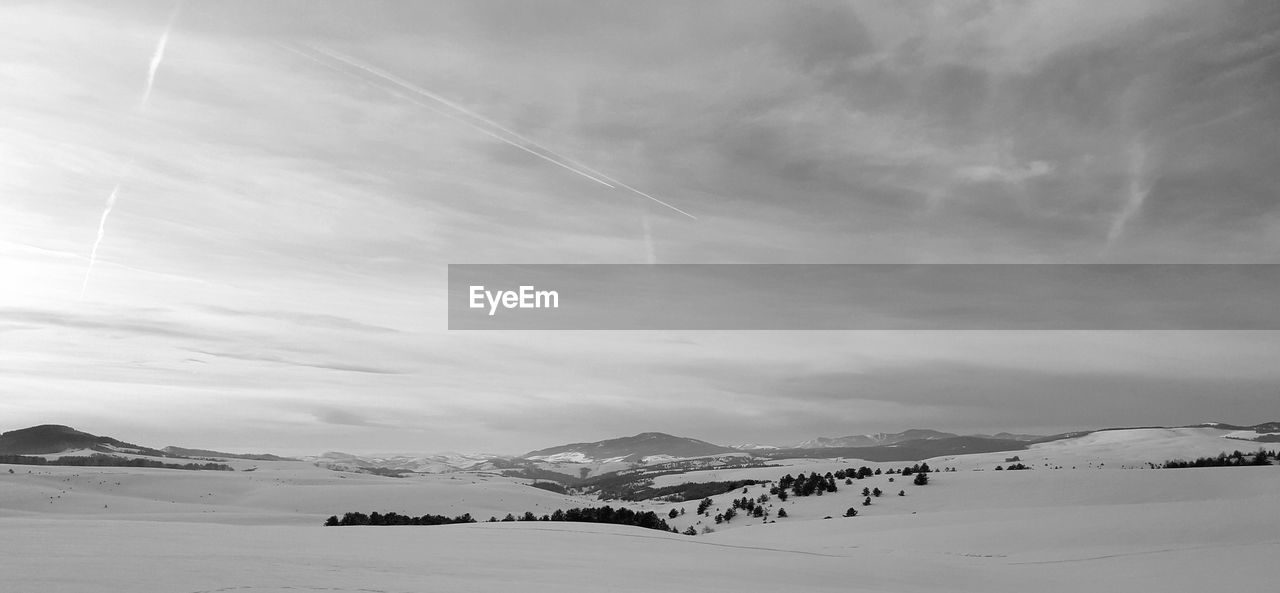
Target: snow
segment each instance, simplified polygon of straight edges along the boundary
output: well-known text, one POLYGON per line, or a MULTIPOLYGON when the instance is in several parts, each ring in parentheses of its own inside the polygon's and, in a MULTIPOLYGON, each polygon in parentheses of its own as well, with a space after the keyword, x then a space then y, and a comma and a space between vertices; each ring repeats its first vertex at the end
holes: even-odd
MULTIPOLYGON (((233 461, 236 472, 0 465, 0 591, 67 593, 111 591, 183 593, 232 589, 263 593, 290 591, 658 591, 976 591, 993 592, 1108 590, 1152 591, 1271 590, 1275 579, 1271 564, 1280 542, 1280 466, 1165 470, 1139 469, 1146 460, 1210 455, 1235 448, 1218 428, 1108 431, 1036 446, 1027 451, 948 458, 961 471, 933 473, 929 486, 916 486, 900 476, 874 476, 820 497, 792 497, 782 504, 791 516, 772 523, 742 516, 723 526, 693 514, 697 502, 628 504, 665 513, 683 507, 688 512, 669 522, 680 528, 710 524, 717 532, 693 537, 617 526, 537 522, 418 527, 321 528, 322 518, 347 511, 491 515, 603 504, 528 487, 527 481, 477 473, 425 475, 397 478, 329 471, 304 462, 233 461), (1037 470, 993 472, 990 466, 1015 453, 1037 470), (862 487, 881 488, 886 494, 861 507, 862 487), (850 505, 861 511, 857 518, 840 517, 850 505)), ((695 472, 659 480, 763 478, 861 465, 892 467, 905 465, 809 459, 783 461, 780 467, 695 472)), ((744 495, 738 490, 715 497, 712 514, 744 495)), ((767 485, 748 488, 752 499, 767 491, 767 485)))

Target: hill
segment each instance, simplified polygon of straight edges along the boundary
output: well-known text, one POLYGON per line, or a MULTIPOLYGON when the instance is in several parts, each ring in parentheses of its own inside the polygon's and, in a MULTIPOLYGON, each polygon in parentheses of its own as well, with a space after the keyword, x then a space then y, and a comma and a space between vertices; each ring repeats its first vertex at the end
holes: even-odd
POLYGON ((584 463, 611 461, 637 462, 657 459, 678 459, 739 452, 738 450, 695 439, 654 432, 645 432, 634 436, 587 443, 574 443, 528 452, 522 458, 538 461, 584 463))
POLYGON ((860 447, 828 447, 785 449, 752 452, 757 456, 773 459, 802 458, 848 458, 879 462, 904 461, 918 461, 940 456, 1025 450, 1031 444, 1026 441, 1007 439, 998 439, 968 436, 949 437, 903 441, 887 445, 860 447))
POLYGON ((108 454, 123 453, 161 457, 167 456, 164 452, 154 449, 80 431, 67 426, 50 424, 37 426, 6 432, 0 435, 0 454, 15 455, 36 455, 88 450, 108 454))
POLYGON ((239 454, 229 453, 211 450, 195 449, 172 446, 166 446, 162 451, 168 455, 183 457, 218 458, 229 459, 237 459, 263 461, 289 461, 295 459, 268 454, 239 454))
POLYGON ((910 429, 897 433, 876 433, 833 438, 821 437, 803 442, 792 447, 798 449, 831 448, 866 447, 871 447, 891 445, 907 441, 951 438, 958 437, 959 435, 927 429, 910 429))

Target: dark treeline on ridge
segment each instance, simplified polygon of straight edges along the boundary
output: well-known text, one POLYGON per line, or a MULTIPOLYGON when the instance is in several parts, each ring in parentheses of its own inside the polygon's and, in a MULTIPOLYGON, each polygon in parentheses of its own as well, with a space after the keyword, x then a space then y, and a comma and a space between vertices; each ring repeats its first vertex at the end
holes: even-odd
MULTIPOLYGON (((518 517, 510 513, 500 520, 492 516, 487 522, 545 521, 550 522, 581 522, 626 525, 672 532, 677 532, 653 511, 638 512, 621 507, 615 509, 609 506, 594 508, 573 508, 539 516, 531 512, 526 512, 518 517)), ((341 518, 334 516, 329 517, 323 525, 328 526, 355 526, 368 525, 372 526, 405 525, 440 525, 478 522, 468 513, 452 518, 441 515, 424 515, 416 517, 397 513, 370 513, 348 512, 341 518)))
POLYGON ((20 465, 96 467, 134 467, 172 469, 234 471, 231 467, 224 464, 212 463, 188 463, 182 464, 162 462, 148 459, 119 457, 105 454, 95 454, 87 456, 64 456, 53 459, 47 459, 42 457, 2 454, 0 458, 0 463, 20 465))
POLYGON ((757 484, 762 482, 752 479, 724 481, 693 483, 689 482, 676 485, 656 488, 649 487, 621 494, 620 499, 628 501, 641 501, 651 499, 656 499, 673 502, 696 500, 706 497, 726 493, 743 487, 757 484))
POLYGON ((1264 449, 1260 449, 1256 452, 1248 455, 1237 450, 1230 454, 1223 452, 1214 457, 1201 457, 1192 461, 1180 460, 1171 460, 1164 463, 1163 468, 1172 469, 1206 467, 1251 466, 1259 466, 1270 465, 1268 458, 1277 458, 1277 451, 1268 451, 1264 449))

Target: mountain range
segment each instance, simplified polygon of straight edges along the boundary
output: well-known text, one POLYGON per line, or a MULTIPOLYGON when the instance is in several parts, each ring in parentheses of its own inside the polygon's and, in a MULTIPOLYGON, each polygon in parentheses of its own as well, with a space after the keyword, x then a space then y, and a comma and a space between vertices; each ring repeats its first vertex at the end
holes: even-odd
MULTIPOLYGON (((430 455, 395 455, 373 456, 334 452, 296 459, 336 470, 382 473, 439 473, 463 470, 476 470, 537 472, 569 464, 602 466, 615 463, 651 465, 686 459, 729 455, 746 459, 825 458, 841 457, 874 461, 910 461, 946 455, 1024 450, 1031 445, 1117 429, 1105 429, 1044 436, 1003 432, 992 435, 960 435, 927 429, 911 429, 896 433, 877 433, 831 438, 821 437, 790 446, 752 444, 727 447, 697 439, 656 432, 592 442, 571 443, 532 451, 518 456, 447 453, 430 455)), ((229 459, 269 461, 294 459, 267 454, 234 454, 212 450, 170 446, 160 450, 84 432, 62 425, 47 424, 0 433, 0 455, 46 455, 89 451, 107 454, 178 458, 229 459)), ((1188 426, 1234 431, 1228 438, 1254 442, 1280 442, 1280 422, 1268 422, 1250 426, 1210 423, 1188 426)))

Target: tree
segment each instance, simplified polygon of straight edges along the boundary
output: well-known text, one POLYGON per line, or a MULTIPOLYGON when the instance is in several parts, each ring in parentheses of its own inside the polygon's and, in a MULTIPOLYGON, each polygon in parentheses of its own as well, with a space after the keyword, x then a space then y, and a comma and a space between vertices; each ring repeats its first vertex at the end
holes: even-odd
POLYGON ((787 512, 785 508, 780 508, 777 515, 778 518, 785 518, 788 516, 787 512))
POLYGON ((870 497, 866 497, 863 502, 863 506, 870 506, 871 504, 871 499, 870 497))
POLYGON ((669 519, 674 519, 678 517, 679 516, 679 512, 676 508, 672 508, 668 514, 669 519))
POLYGON ((708 498, 704 498, 699 504, 697 510, 697 514, 701 515, 705 513, 711 507, 713 503, 712 499, 708 498))
POLYGON ((513 514, 509 513, 502 519, 502 522, 512 522, 516 521, 516 519, 513 514))
POLYGON ((905 490, 899 490, 901 491, 897 494, 900 496, 905 496, 905 490))
POLYGON ((877 487, 872 492, 873 496, 877 497, 881 496, 883 492, 877 487))
POLYGON ((849 507, 846 511, 844 515, 846 517, 853 517, 857 515, 858 511, 853 507, 849 507))
POLYGON ((339 526, 339 521, 336 516, 331 516, 325 521, 324 526, 339 526))
POLYGON ((920 486, 927 485, 929 477, 927 473, 922 472, 917 474, 916 475, 913 482, 916 485, 920 486))
POLYGON ((697 535, 697 531, 693 526, 689 526, 683 533, 685 535, 693 536, 697 535))

